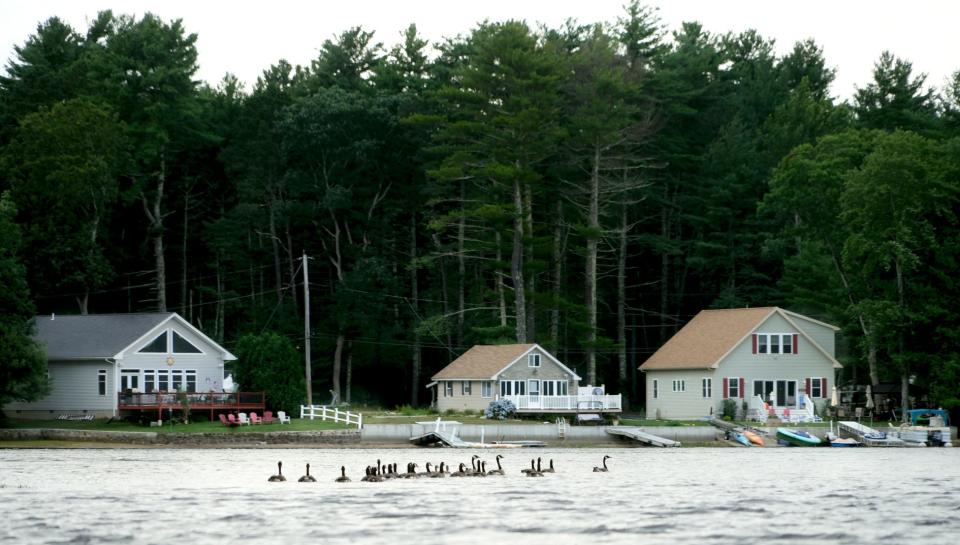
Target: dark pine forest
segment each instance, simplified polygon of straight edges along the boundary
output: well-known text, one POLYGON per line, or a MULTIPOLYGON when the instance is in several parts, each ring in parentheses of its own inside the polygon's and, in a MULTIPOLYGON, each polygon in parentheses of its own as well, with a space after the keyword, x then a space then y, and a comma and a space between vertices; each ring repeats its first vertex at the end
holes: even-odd
POLYGON ((522 21, 480 22, 466 33, 430 44, 412 25, 390 44, 359 26, 324 40, 309 67, 278 60, 251 83, 227 75, 216 85, 198 81, 196 39, 187 22, 102 12, 79 30, 52 16, 24 38, 0 76, 0 401, 42 391, 41 358, 29 339, 29 317, 52 313, 177 312, 242 358, 235 370, 242 384, 283 379, 289 399, 303 398, 304 293, 303 254, 309 257, 313 392, 323 402, 334 389, 345 402, 426 405, 428 377, 475 343, 539 342, 591 382, 640 401, 644 380, 636 367, 701 309, 777 305, 841 326, 839 384, 896 384, 913 403, 960 408, 960 225, 960 71, 947 82, 930 82, 895 52, 884 53, 849 101, 830 95, 835 72, 815 40, 801 41, 779 55, 773 41, 754 31, 711 35, 694 21, 669 29, 643 4, 631 3, 616 21, 547 28, 522 21))

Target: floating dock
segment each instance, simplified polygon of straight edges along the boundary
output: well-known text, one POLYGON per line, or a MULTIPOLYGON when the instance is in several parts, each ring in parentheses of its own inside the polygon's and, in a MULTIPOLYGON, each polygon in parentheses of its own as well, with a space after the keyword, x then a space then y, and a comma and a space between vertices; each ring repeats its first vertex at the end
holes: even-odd
POLYGON ((892 437, 888 434, 871 428, 854 421, 840 421, 838 424, 839 431, 861 442, 866 446, 877 447, 899 447, 908 446, 903 440, 897 437, 892 437))
POLYGON ((657 436, 643 431, 637 427, 615 426, 606 428, 607 433, 632 439, 648 445, 659 447, 679 447, 682 443, 672 440, 657 436))

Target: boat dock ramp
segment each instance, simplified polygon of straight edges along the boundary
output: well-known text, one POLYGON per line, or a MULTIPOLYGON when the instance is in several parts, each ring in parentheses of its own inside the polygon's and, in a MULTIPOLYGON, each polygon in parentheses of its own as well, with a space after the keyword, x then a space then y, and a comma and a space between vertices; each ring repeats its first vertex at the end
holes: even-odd
POLYGON ((681 445, 680 442, 657 436, 643 431, 639 427, 621 426, 616 426, 605 429, 608 434, 629 438, 651 446, 660 447, 677 447, 681 445))
POLYGON ((841 435, 846 435, 853 438, 867 446, 876 447, 899 447, 908 446, 903 440, 898 437, 894 437, 889 434, 874 429, 854 421, 840 421, 838 424, 838 429, 841 435))

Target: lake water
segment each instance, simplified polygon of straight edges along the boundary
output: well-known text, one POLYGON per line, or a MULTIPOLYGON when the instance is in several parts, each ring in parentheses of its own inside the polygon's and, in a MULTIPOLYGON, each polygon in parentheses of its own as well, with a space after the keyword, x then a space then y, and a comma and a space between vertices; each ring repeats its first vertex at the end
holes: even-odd
POLYGON ((504 451, 505 477, 390 480, 382 483, 358 482, 367 464, 397 462, 404 471, 407 462, 467 463, 474 452, 491 461, 497 451, 437 449, 310 449, 188 450, 182 449, 0 450, 0 543, 21 544, 143 543, 172 544, 268 543, 451 544, 516 544, 759 543, 955 543, 960 529, 960 449, 765 449, 693 448, 689 449, 515 449, 504 451), (533 455, 554 460, 558 473, 532 479, 519 473, 533 455), (283 460, 286 483, 267 483, 279 460, 283 460), (307 461, 319 483, 297 483, 307 461), (610 473, 592 473, 604 454, 611 454, 610 473), (353 483, 333 483, 344 464, 353 483))

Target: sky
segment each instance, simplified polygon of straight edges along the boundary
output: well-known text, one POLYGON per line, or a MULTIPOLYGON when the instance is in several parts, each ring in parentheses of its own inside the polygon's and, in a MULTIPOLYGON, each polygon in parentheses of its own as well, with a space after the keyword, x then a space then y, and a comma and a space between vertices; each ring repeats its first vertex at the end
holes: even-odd
MULTIPOLYGON (((0 0, 0 57, 6 67, 15 46, 23 43, 42 21, 56 14, 82 33, 98 11, 106 9, 129 14, 155 13, 165 19, 182 18, 187 31, 198 34, 199 69, 196 77, 215 85, 228 71, 250 85, 263 70, 282 58, 293 64, 307 65, 315 58, 323 41, 355 25, 374 31, 376 39, 388 47, 398 42, 401 31, 412 22, 430 42, 466 33, 481 20, 518 19, 559 27, 567 17, 583 22, 612 22, 622 15, 626 0, 409 0, 265 1, 233 0, 0 0)), ((647 0, 647 4, 656 8, 667 30, 677 30, 683 21, 699 21, 710 33, 738 32, 752 28, 765 37, 775 39, 778 54, 786 54, 795 42, 812 37, 823 49, 828 65, 838 69, 832 94, 842 100, 851 99, 857 86, 869 84, 874 63, 885 49, 913 63, 914 73, 927 73, 927 84, 942 88, 952 72, 960 69, 960 36, 955 23, 960 20, 960 3, 953 0, 687 0, 647 0)))

